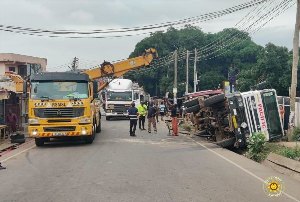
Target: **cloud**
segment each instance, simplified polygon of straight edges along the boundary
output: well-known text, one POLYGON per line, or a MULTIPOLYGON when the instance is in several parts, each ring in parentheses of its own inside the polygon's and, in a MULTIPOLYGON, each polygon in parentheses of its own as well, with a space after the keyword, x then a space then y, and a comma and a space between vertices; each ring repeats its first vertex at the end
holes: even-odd
MULTIPOLYGON (((0 0, 0 24, 25 26, 34 28, 59 29, 74 29, 83 31, 93 29, 102 29, 139 26, 178 20, 220 10, 243 3, 250 1, 248 0, 183 0, 102 0, 0 0)), ((70 39, 38 37, 7 33, 0 31, 0 52, 11 52, 41 57, 46 57, 48 60, 48 67, 54 67, 68 63, 76 56, 83 60, 98 61, 108 60, 109 61, 127 58, 138 42, 148 35, 120 38, 98 39, 70 39)), ((287 46, 291 48, 292 35, 295 21, 295 7, 294 7, 265 26, 267 27, 261 30, 253 36, 253 40, 262 45, 271 42, 275 44, 287 46), (273 28, 277 32, 272 32, 273 28), (273 33, 271 37, 269 33, 273 33)), ((205 32, 218 32, 225 28, 232 27, 250 11, 249 9, 203 23, 197 24, 205 32)))

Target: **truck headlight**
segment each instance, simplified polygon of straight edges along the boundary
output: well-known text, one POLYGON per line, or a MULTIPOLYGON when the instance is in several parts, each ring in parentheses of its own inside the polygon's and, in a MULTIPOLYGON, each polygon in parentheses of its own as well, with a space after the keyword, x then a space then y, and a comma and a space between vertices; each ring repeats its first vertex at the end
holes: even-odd
POLYGON ((241 127, 245 129, 247 126, 247 125, 244 121, 241 125, 241 127))
POLYGON ((83 117, 85 118, 81 118, 79 122, 80 123, 91 123, 91 121, 90 117, 83 117))
POLYGON ((29 120, 28 118, 28 123, 31 124, 39 124, 39 120, 38 119, 30 118, 29 120))

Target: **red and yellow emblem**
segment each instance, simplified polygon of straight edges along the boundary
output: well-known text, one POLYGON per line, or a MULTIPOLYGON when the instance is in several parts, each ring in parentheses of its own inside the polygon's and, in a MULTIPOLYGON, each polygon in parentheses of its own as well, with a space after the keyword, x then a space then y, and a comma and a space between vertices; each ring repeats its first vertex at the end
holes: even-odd
POLYGON ((263 187, 264 191, 268 196, 273 197, 278 197, 284 193, 285 186, 283 180, 278 177, 271 176, 266 180, 265 181, 263 187))

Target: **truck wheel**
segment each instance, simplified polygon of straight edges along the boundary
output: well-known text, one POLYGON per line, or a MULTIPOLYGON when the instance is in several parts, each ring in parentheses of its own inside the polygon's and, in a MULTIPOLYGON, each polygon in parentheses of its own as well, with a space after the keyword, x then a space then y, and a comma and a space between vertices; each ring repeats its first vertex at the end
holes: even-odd
POLYGON ((107 116, 106 115, 106 120, 109 121, 111 117, 107 116))
POLYGON ((216 95, 209 98, 205 100, 204 101, 203 103, 204 107, 208 107, 214 104, 221 102, 225 100, 225 94, 218 94, 220 95, 216 95))
POLYGON ((187 108, 197 105, 199 105, 199 102, 197 97, 196 99, 194 99, 184 102, 183 105, 187 108))
POLYGON ((93 126, 92 133, 92 135, 88 136, 85 137, 85 142, 88 144, 92 144, 95 138, 95 126, 93 126))
POLYGON ((216 144, 224 148, 233 148, 236 140, 236 138, 234 137, 227 139, 217 142, 216 144))
POLYGON ((100 133, 101 131, 101 119, 99 119, 99 124, 100 125, 96 126, 96 133, 100 133))
POLYGON ((200 105, 197 105, 190 107, 186 109, 186 113, 194 113, 199 111, 200 109, 200 105))
POLYGON ((42 146, 44 145, 44 139, 42 138, 35 138, 35 142, 36 146, 39 146, 37 147, 42 146))

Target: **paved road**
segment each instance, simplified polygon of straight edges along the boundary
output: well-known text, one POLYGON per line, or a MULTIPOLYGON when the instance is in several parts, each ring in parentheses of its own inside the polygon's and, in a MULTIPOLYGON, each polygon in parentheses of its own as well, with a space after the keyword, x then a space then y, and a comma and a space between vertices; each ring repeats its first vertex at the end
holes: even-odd
POLYGON ((6 161, 7 170, 0 170, 0 201, 14 202, 31 201, 44 202, 59 201, 139 201, 201 201, 205 202, 212 201, 216 202, 220 201, 257 202, 278 201, 283 202, 300 200, 300 182, 279 174, 266 167, 226 150, 217 147, 199 139, 195 140, 184 136, 174 137, 166 136, 167 132, 164 125, 160 123, 158 135, 137 131, 137 137, 128 137, 128 120, 103 121, 102 131, 96 138, 94 144, 88 145, 73 142, 63 143, 56 143, 40 148, 34 147, 6 161), (270 176, 280 176, 285 182, 287 195, 272 199, 263 192, 263 180, 270 176))

